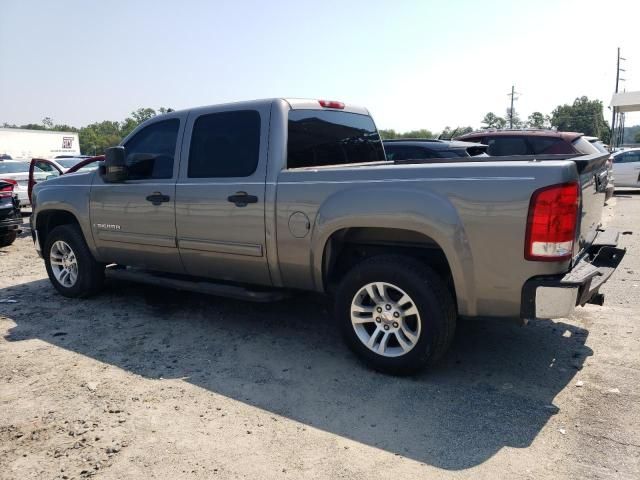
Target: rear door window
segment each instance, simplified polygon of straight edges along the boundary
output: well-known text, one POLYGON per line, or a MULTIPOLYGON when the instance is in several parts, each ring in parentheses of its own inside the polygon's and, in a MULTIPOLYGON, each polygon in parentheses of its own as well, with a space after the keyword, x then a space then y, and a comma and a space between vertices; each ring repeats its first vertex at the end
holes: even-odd
POLYGON ((247 177, 253 174, 257 167, 259 159, 260 137, 260 114, 254 110, 241 110, 208 114, 200 116, 194 123, 189 155, 188 172, 188 178, 204 178, 247 177))
POLYGON ((373 120, 369 116, 345 112, 317 110, 290 110, 288 123, 287 168, 298 168, 382 161, 386 160, 382 144, 373 120))

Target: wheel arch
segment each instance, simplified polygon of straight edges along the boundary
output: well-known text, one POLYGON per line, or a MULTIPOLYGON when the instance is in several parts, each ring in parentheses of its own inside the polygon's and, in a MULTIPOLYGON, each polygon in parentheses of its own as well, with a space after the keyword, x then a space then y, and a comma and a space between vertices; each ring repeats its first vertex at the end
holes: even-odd
POLYGON ((442 274, 450 273, 452 291, 460 314, 473 316, 476 308, 472 255, 462 223, 454 206, 445 198, 428 191, 400 189, 396 187, 385 195, 380 192, 360 191, 357 200, 339 195, 333 196, 320 208, 313 232, 311 255, 312 274, 316 290, 325 292, 330 290, 335 265, 339 264, 341 253, 347 245, 363 247, 365 257, 380 253, 394 253, 420 257, 442 274), (367 206, 366 214, 354 210, 354 206, 367 206))

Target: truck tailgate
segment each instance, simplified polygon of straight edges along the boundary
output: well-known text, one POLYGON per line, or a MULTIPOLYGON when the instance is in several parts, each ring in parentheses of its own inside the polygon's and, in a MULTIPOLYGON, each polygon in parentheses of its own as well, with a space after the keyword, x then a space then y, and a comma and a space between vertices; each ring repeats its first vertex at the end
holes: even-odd
POLYGON ((592 244, 602 223, 602 217, 608 180, 608 173, 606 164, 609 154, 599 153, 572 159, 576 163, 581 185, 581 199, 580 216, 578 223, 577 241, 574 247, 574 258, 578 256, 592 244))

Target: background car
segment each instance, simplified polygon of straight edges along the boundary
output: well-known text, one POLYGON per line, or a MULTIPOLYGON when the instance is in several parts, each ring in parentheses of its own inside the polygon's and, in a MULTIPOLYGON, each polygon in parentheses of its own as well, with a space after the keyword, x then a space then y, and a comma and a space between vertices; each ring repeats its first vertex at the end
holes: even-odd
POLYGON ((617 187, 640 187, 640 148, 632 148, 619 151, 613 153, 613 173, 615 177, 617 187))
POLYGON ((388 160, 399 160, 441 158, 470 157, 486 154, 487 146, 477 143, 454 141, 450 141, 431 139, 400 139, 398 140, 387 140, 383 141, 386 156, 388 160))
MULTIPOLYGON (((6 180, 4 179, 14 180, 16 184, 14 191, 18 197, 20 207, 30 206, 30 202, 28 196, 28 189, 29 171, 30 163, 26 161, 16 160, 0 160, 0 180, 6 180)), ((46 179, 48 174, 38 168, 34 173, 34 177, 38 182, 46 179)))
MULTIPOLYGON (((85 160, 91 157, 87 156, 60 156, 50 161, 58 167, 64 174, 71 168, 85 160)), ((78 172, 83 172, 95 170, 98 166, 98 163, 93 163, 79 169, 78 172)), ((47 165, 51 170, 52 174, 56 175, 55 169, 49 165, 43 164, 39 164, 39 168, 46 171, 47 165)))
POLYGON ((475 142, 487 145, 487 153, 491 156, 526 155, 559 154, 589 154, 598 153, 599 149, 581 133, 573 132, 560 132, 543 129, 512 129, 508 130, 496 130, 478 131, 456 137, 456 140, 475 142))

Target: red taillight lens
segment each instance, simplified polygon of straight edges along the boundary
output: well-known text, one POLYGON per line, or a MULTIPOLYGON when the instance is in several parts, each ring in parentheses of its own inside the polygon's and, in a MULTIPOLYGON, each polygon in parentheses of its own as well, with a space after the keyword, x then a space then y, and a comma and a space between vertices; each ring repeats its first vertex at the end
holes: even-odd
POLYGON ((542 188, 534 192, 531 199, 529 208, 525 244, 525 259, 535 261, 557 261, 571 259, 578 217, 579 195, 579 185, 575 182, 542 188))
POLYGON ((0 198, 2 198, 11 197, 13 194, 14 186, 18 184, 15 180, 11 179, 0 179, 0 198), (2 186, 2 182, 9 183, 9 185, 6 185, 2 186))
POLYGON ((341 102, 335 101, 322 100, 318 100, 319 103, 322 107, 327 108, 339 109, 343 109, 345 108, 345 104, 341 102))

